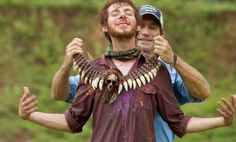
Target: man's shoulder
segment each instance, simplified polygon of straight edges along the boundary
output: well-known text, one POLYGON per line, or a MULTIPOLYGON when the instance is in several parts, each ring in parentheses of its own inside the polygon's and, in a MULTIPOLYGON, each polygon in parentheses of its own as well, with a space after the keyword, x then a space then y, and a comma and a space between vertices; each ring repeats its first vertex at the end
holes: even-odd
POLYGON ((107 62, 106 58, 104 57, 106 56, 101 56, 91 61, 90 64, 93 68, 95 68, 99 70, 102 70, 106 68, 108 63, 107 62))
POLYGON ((95 59, 90 61, 90 64, 93 65, 99 65, 105 62, 105 57, 103 56, 101 56, 95 59))

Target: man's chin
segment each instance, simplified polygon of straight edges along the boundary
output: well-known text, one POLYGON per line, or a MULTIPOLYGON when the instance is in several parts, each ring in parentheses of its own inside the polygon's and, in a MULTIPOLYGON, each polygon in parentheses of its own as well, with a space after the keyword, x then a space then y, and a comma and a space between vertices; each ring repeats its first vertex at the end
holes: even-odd
POLYGON ((112 33, 111 36, 119 38, 129 38, 134 36, 136 34, 132 32, 115 32, 117 33, 112 33))
POLYGON ((154 50, 154 48, 149 46, 138 46, 145 52, 150 52, 154 50))
POLYGON ((153 50, 154 49, 152 44, 145 43, 138 41, 137 44, 137 46, 144 50, 153 50))

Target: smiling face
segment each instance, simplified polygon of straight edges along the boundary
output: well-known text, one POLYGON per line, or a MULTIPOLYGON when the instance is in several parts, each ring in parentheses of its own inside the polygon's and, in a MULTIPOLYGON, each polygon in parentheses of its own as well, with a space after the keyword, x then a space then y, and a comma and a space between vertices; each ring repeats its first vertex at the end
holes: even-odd
POLYGON ((128 38, 134 36, 136 36, 135 35, 137 31, 137 23, 136 18, 134 13, 134 9, 129 5, 125 3, 114 3, 107 9, 108 17, 107 21, 107 25, 103 26, 103 32, 108 32, 108 33, 111 37, 122 38, 128 38))
POLYGON ((147 14, 145 16, 144 14, 142 21, 141 28, 138 34, 137 39, 137 46, 141 47, 144 50, 149 52, 149 51, 153 49, 153 47, 154 43, 153 38, 158 35, 162 35, 161 34, 160 24, 157 21, 157 20, 153 15, 147 14))

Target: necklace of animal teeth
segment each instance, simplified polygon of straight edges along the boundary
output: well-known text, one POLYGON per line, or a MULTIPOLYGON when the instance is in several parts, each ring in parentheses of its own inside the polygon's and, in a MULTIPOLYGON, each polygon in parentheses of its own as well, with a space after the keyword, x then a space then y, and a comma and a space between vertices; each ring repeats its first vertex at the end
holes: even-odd
POLYGON ((117 69, 113 68, 106 71, 101 72, 93 68, 90 63, 85 57, 84 55, 80 54, 79 54, 74 57, 74 62, 73 67, 75 71, 77 71, 80 76, 80 80, 89 85, 94 89, 98 89, 104 91, 106 95, 107 94, 104 98, 104 102, 107 103, 112 103, 122 91, 122 90, 127 91, 131 89, 135 89, 143 86, 155 79, 161 66, 161 65, 160 61, 158 61, 156 56, 154 55, 148 58, 145 62, 139 69, 134 71, 127 75, 123 76, 121 72, 117 69))

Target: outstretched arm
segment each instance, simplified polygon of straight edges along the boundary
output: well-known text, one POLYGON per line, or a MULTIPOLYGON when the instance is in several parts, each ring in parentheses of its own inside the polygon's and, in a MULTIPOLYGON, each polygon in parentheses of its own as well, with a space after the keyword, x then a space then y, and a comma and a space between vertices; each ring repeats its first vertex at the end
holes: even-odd
POLYGON ((68 125, 64 114, 54 114, 38 112, 34 112, 32 113, 31 113, 28 120, 29 120, 40 125, 45 127, 48 128, 60 131, 64 131, 67 132, 72 133, 72 132, 69 127, 68 125))
POLYGON ((233 95, 231 98, 231 102, 230 102, 223 98, 221 103, 219 102, 218 101, 219 109, 217 109, 217 111, 221 116, 222 117, 210 118, 191 118, 188 124, 186 129, 186 133, 201 132, 207 130, 209 130, 215 128, 227 126, 233 125, 232 124, 235 118, 236 100, 236 95, 233 95))
POLYGON ((159 54, 162 60, 168 64, 172 64, 173 66, 177 71, 180 75, 188 89, 192 97, 200 99, 205 99, 209 97, 211 92, 210 91, 210 87, 207 81, 200 72, 199 72, 194 68, 185 62, 179 57, 176 54, 176 58, 177 58, 175 65, 174 62, 174 55, 175 55, 168 41, 161 36, 156 36, 154 39, 155 44, 154 42, 155 53, 159 54))
POLYGON ((66 121, 65 116, 64 114, 51 114, 47 113, 37 112, 38 107, 37 102, 37 98, 34 96, 30 96, 30 93, 28 88, 26 87, 24 87, 24 93, 21 99, 19 104, 19 108, 18 113, 21 118, 27 120, 31 121, 45 127, 60 131, 71 132, 71 131, 66 121))
POLYGON ((67 46, 63 64, 61 66, 54 76, 53 81, 52 79, 51 93, 51 97, 55 100, 60 100, 64 101, 68 99, 68 94, 70 93, 69 76, 70 71, 73 65, 73 55, 80 53, 83 53, 82 47, 83 45, 83 41, 79 38, 74 38, 67 46))

